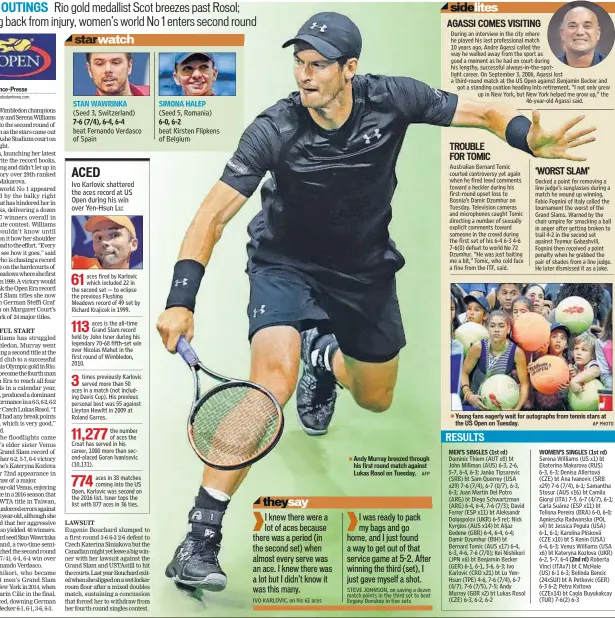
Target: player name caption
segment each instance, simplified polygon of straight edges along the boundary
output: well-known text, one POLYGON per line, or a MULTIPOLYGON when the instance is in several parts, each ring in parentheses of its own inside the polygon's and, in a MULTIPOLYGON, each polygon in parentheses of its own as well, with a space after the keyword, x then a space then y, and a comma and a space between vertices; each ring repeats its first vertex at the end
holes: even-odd
POLYGON ((406 455, 408 456, 377 456, 368 455, 364 456, 355 456, 351 458, 354 476, 375 477, 389 476, 404 477, 428 476, 432 473, 429 469, 430 457, 426 455, 422 456, 406 455))
POLYGON ((140 99, 131 100, 123 99, 109 100, 103 98, 99 100, 73 100, 72 119, 67 123, 71 130, 73 147, 84 150, 91 146, 93 150, 105 150, 109 143, 115 144, 123 138, 135 139, 144 136, 143 129, 139 126, 139 120, 138 116, 147 111, 140 99))
POLYGON ((226 135, 229 131, 224 124, 219 124, 220 111, 213 110, 218 105, 226 105, 229 101, 214 101, 210 99, 201 98, 194 100, 165 99, 158 102, 156 128, 156 137, 159 145, 194 144, 199 144, 208 150, 224 150, 228 140, 226 135))

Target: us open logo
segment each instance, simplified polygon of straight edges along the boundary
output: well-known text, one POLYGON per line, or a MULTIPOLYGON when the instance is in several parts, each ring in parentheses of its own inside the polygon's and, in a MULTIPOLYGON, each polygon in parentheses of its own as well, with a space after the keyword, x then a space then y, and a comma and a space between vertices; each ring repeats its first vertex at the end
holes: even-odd
POLYGON ((0 33, 0 80, 13 80, 17 79, 36 80, 56 80, 55 55, 56 48, 55 39, 55 34, 8 34, 0 33))

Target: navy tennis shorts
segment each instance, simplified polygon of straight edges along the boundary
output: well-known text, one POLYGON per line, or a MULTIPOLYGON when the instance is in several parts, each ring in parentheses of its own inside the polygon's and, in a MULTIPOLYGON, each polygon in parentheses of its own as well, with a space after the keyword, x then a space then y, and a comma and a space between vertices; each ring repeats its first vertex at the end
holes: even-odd
POLYGON ((359 361, 368 362, 385 362, 395 357, 406 343, 396 290, 395 277, 387 278, 385 282, 369 283, 345 274, 318 268, 308 273, 292 266, 250 262, 247 270, 250 283, 250 299, 248 307, 249 329, 249 340, 260 329, 276 325, 289 325, 301 331, 317 325, 324 332, 334 333, 344 354, 359 361))

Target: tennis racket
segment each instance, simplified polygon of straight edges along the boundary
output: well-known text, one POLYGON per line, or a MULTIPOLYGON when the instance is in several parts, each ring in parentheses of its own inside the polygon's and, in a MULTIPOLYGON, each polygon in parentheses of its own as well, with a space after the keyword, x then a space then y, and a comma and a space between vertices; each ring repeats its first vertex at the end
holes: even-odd
POLYGON ((184 335, 179 338, 176 350, 189 367, 193 375, 194 387, 194 398, 188 421, 188 437, 193 450, 204 463, 219 470, 238 470, 251 465, 269 453, 277 443, 282 434, 284 421, 281 407, 273 395, 260 385, 247 381, 228 378, 209 369, 202 363, 184 335), (202 394, 199 379, 202 372, 220 383, 202 394))

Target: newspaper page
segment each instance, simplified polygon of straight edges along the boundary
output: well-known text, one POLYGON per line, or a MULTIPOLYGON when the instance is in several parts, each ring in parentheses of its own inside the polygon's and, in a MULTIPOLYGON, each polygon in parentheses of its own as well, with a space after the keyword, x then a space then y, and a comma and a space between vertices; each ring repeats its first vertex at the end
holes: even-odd
POLYGON ((0 312, 0 482, 0 615, 321 616, 615 616, 613 485, 615 428, 612 407, 613 162, 609 146, 615 139, 613 79, 614 3, 420 2, 372 3, 53 1, 0 2, 0 312))

